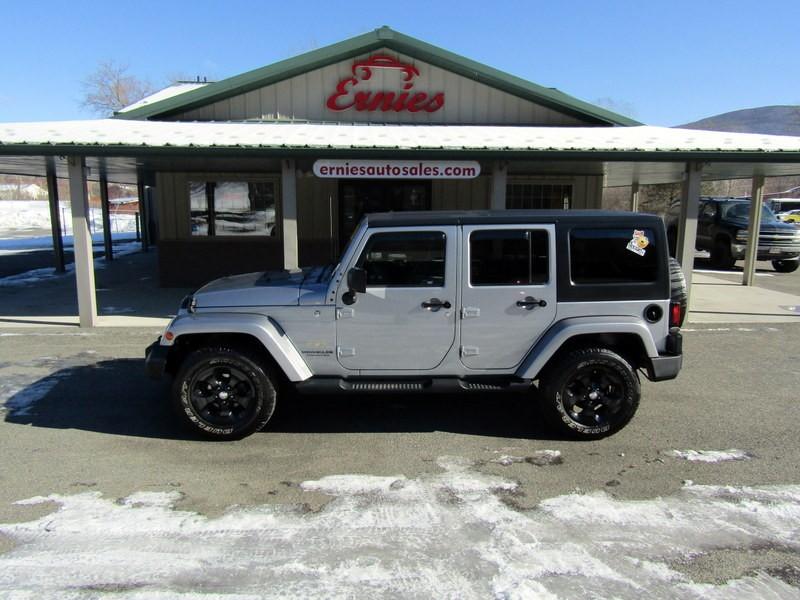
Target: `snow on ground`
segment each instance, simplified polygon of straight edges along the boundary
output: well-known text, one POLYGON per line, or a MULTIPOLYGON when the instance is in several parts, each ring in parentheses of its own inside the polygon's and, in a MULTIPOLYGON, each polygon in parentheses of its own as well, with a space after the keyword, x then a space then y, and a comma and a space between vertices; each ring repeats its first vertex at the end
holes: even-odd
MULTIPOLYGON (((63 380, 69 377, 72 369, 97 363, 99 359, 95 351, 85 351, 65 359, 46 356, 38 357, 32 360, 20 363, 0 363, 0 418, 29 416, 36 413, 36 403, 44 398, 63 380)), ((93 334, 69 332, 62 333, 27 332, 23 334, 9 333, 1 333, 0 337, 23 335, 27 337, 52 335, 89 336, 93 334)))
POLYGON ((544 501, 534 510, 520 513, 504 501, 520 491, 514 481, 480 473, 464 459, 444 457, 437 461, 443 472, 410 479, 404 476, 337 475, 302 483, 301 490, 326 493, 332 500, 317 513, 286 505, 266 505, 246 509, 234 508, 216 519, 175 508, 179 492, 139 492, 120 501, 104 498, 99 492, 31 498, 23 504, 56 503, 56 512, 28 522, 0 524, 0 532, 19 544, 0 558, 0 596, 27 598, 94 598, 108 592, 116 598, 203 598, 372 597, 391 598, 686 598, 706 600, 748 598, 797 598, 797 589, 765 573, 756 573, 719 585, 697 584, 669 565, 719 548, 778 547, 791 552, 800 550, 796 527, 800 516, 800 486, 754 488, 687 485, 675 496, 641 501, 618 500, 603 492, 564 495, 544 501))
MULTIPOLYGON (((50 220, 49 203, 44 201, 9 200, 11 201, 0 201, 0 238, 5 233, 32 230, 51 229, 50 220)), ((135 214, 116 212, 113 205, 110 211, 111 233, 135 232, 136 228, 135 214)), ((62 232, 66 235, 70 235, 72 230, 70 207, 70 202, 60 202, 59 207, 61 212, 62 232)), ((90 207, 90 229, 94 232, 102 231, 102 212, 100 208, 90 207)))
POLYGON ((753 458, 752 454, 742 450, 736 449, 730 449, 721 451, 713 450, 672 450, 665 453, 673 457, 695 462, 715 463, 719 462, 748 460, 753 458))
MULTIPOLYGON (((52 267, 36 269, 0 278, 0 287, 20 286, 38 283, 43 281, 61 278, 69 276, 74 272, 74 263, 66 264, 66 273, 59 273, 52 267)), ((119 257, 135 253, 141 251, 141 243, 133 241, 114 245, 114 257, 119 257)), ((105 268, 107 264, 104 257, 94 258, 94 267, 96 270, 105 268)))

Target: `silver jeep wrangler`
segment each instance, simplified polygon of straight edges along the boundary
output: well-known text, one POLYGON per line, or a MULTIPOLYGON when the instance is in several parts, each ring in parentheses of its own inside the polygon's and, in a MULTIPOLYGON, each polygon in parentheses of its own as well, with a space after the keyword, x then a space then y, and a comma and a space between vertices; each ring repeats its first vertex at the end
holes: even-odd
POLYGON ((186 298, 159 340, 147 349, 146 364, 150 376, 174 375, 172 400, 180 418, 192 429, 212 439, 238 439, 259 430, 269 421, 278 398, 293 390, 300 393, 401 393, 472 392, 525 390, 540 403, 546 420, 562 433, 589 440, 609 435, 626 426, 640 402, 639 370, 654 382, 677 377, 682 361, 680 326, 686 309, 682 274, 668 258, 666 231, 659 216, 595 211, 508 211, 373 213, 364 217, 337 265, 231 276, 211 282, 186 298))

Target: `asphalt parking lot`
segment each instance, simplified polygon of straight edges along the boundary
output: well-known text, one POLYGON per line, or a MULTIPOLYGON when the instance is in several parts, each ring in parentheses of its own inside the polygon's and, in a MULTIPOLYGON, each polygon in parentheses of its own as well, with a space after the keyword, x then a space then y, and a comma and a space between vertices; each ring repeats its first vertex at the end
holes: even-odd
MULTIPOLYGON (((174 424, 167 400, 170 383, 147 380, 143 371, 143 349, 161 332, 155 328, 14 327, 12 317, 0 329, 0 597, 165 598, 242 594, 246 597, 582 597, 793 598, 800 596, 800 448, 796 428, 800 323, 690 323, 685 326, 685 364, 678 380, 653 384, 643 380, 643 401, 631 425, 612 437, 592 443, 555 439, 539 418, 535 395, 430 397, 285 398, 266 430, 239 442, 214 443, 195 440, 174 424)), ((109 269, 98 272, 118 304, 146 279, 150 256, 125 256, 125 272, 138 268, 133 279, 109 269)), ((800 296, 800 274, 772 274, 766 266, 756 280, 764 288, 800 296)), ((58 279, 38 284, 52 300, 69 296, 69 283, 58 279)), ((27 287, 4 291, 6 301, 38 307, 27 287)), ((157 314, 164 298, 144 302, 145 314, 157 314)), ((712 276, 735 281, 736 272, 712 276)))
MULTIPOLYGON (((268 430, 236 443, 211 443, 188 439, 174 424, 166 402, 167 385, 144 378, 142 350, 158 332, 143 329, 78 331, 62 328, 0 331, 0 397, 5 399, 5 416, 0 426, 0 454, 3 458, 0 495, 0 529, 5 557, 12 557, 38 536, 60 501, 18 505, 14 502, 36 497, 97 498, 115 500, 149 492, 174 494, 168 510, 220 519, 234 507, 262 510, 273 506, 302 515, 326 514, 350 492, 300 484, 342 475, 392 477, 419 483, 438 476, 454 460, 476 478, 498 478, 514 487, 493 486, 490 494, 515 514, 534 515, 548 499, 601 493, 605 501, 652 501, 657 498, 677 498, 703 486, 722 486, 733 494, 746 487, 793 486, 800 500, 800 452, 795 423, 800 330, 794 323, 729 327, 689 327, 685 337, 685 366, 678 381, 644 385, 644 399, 634 422, 615 436, 595 443, 554 440, 539 419, 533 399, 484 396, 424 398, 296 399, 283 405, 268 430), (688 451, 740 451, 716 462, 687 461, 688 451), (30 539, 13 532, 12 523, 23 523, 39 532, 30 539)), ((681 557, 665 551, 659 559, 692 584, 721 584, 759 573, 782 593, 796 593, 800 568, 795 527, 794 538, 701 545, 681 557)), ((362 506, 387 503, 373 492, 357 495, 362 506)), ((0 575, 26 572, 0 559, 0 575)), ((457 495, 435 502, 470 502, 457 495)), ((589 508, 587 523, 595 516, 589 508)))

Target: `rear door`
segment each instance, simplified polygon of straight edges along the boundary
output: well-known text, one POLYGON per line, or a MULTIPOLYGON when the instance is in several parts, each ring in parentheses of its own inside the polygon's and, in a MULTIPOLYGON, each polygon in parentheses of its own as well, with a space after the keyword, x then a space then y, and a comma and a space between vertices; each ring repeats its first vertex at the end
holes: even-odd
POLYGON ((475 369, 512 369, 520 363, 533 345, 550 326, 556 315, 555 225, 508 225, 500 226, 482 225, 463 227, 462 271, 464 280, 462 296, 460 354, 463 365, 475 369))

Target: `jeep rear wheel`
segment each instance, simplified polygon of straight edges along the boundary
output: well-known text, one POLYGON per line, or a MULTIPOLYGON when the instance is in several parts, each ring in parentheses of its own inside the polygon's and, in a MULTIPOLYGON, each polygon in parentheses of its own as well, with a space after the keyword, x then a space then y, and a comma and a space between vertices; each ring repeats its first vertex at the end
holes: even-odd
POLYGON ((261 429, 271 417, 275 407, 277 383, 271 374, 253 357, 231 348, 200 348, 188 356, 176 376, 173 386, 173 405, 180 419, 193 431, 211 439, 226 440, 240 439, 261 429))
POLYGON ((796 271, 800 265, 800 260, 773 260, 772 265, 775 271, 782 273, 790 273, 796 271))
POLYGON ((561 360, 542 377, 541 387, 544 416, 551 425, 562 434, 583 439, 597 439, 610 435, 623 428, 633 417, 638 407, 640 398, 640 383, 637 375, 629 363, 613 351, 603 348, 593 348, 574 351, 561 360))

